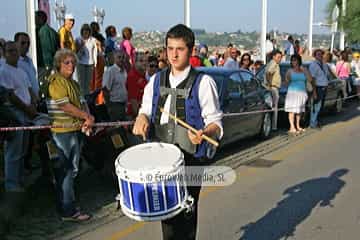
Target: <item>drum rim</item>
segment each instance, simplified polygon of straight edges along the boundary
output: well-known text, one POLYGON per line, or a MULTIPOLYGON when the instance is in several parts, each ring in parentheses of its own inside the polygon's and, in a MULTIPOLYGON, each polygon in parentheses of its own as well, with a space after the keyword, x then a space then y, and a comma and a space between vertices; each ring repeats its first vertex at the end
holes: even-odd
POLYGON ((138 183, 151 183, 155 181, 149 181, 144 178, 150 174, 155 176, 156 174, 169 175, 174 175, 179 173, 184 167, 184 155, 182 151, 176 146, 172 144, 160 142, 153 142, 149 143, 145 143, 137 145, 127 149, 119 154, 115 161, 115 171, 117 176, 121 179, 138 183), (130 151, 135 149, 138 147, 145 145, 145 144, 150 145, 155 145, 162 144, 170 147, 177 150, 180 155, 178 161, 171 165, 172 166, 157 168, 159 169, 144 170, 128 169, 121 165, 119 160, 126 154, 130 151))
POLYGON ((167 214, 162 215, 150 216, 143 216, 132 214, 132 211, 129 211, 127 207, 125 208, 121 205, 122 212, 128 217, 134 220, 139 221, 160 221, 168 219, 173 217, 179 214, 180 212, 185 210, 182 206, 178 206, 178 207, 179 208, 175 209, 167 214))

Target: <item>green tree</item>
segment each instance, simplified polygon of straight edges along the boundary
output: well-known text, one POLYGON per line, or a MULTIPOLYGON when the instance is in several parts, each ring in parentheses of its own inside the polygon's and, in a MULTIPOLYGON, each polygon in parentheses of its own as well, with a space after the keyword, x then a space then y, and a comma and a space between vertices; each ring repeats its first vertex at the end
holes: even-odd
POLYGON ((347 39, 348 42, 352 43, 356 42, 360 42, 360 1, 358 0, 346 0, 346 14, 344 17, 341 10, 342 8, 342 0, 330 0, 327 9, 328 16, 328 20, 330 23, 332 15, 332 12, 335 6, 338 6, 340 14, 339 15, 338 21, 339 25, 338 26, 340 30, 343 26, 343 28, 346 33, 347 39))

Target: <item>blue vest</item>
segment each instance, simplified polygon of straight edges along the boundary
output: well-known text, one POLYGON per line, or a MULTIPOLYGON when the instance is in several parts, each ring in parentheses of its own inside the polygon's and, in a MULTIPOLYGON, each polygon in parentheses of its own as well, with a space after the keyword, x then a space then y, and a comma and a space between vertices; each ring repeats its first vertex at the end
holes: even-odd
MULTIPOLYGON (((189 94, 185 99, 185 120, 188 124, 194 128, 199 130, 204 128, 205 124, 201 115, 201 109, 199 101, 199 85, 203 74, 198 73, 194 82, 189 90, 189 94)), ((156 115, 159 114, 158 108, 164 106, 158 106, 160 97, 161 97, 160 92, 160 86, 161 80, 161 76, 165 75, 161 73, 168 70, 164 70, 161 72, 157 73, 154 80, 153 91, 152 107, 151 124, 154 125, 159 125, 160 123, 155 121, 160 119, 160 117, 157 118, 156 115)), ((196 151, 193 157, 199 158, 206 157, 207 144, 204 140, 201 144, 196 147, 196 151)), ((156 136, 156 131, 151 133, 156 136)), ((189 79, 188 77, 183 81, 188 81, 189 79)), ((177 107, 176 111, 180 110, 177 107)), ((167 76, 167 82, 168 80, 168 74, 167 76)), ((149 137, 154 137, 153 135, 149 137)))

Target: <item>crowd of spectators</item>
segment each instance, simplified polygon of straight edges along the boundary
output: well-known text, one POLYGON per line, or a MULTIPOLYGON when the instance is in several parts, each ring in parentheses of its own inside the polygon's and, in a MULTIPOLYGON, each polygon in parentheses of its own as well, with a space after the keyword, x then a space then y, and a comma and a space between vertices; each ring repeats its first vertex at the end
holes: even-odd
MULTIPOLYGON (((82 212, 75 202, 74 180, 78 174, 83 132, 89 134, 95 119, 86 106, 84 96, 96 93, 96 104, 105 104, 111 121, 119 121, 133 119, 137 116, 144 89, 151 76, 169 66, 165 48, 138 53, 132 42, 133 30, 129 27, 124 27, 121 32, 122 39, 119 40, 116 27, 112 25, 106 27, 104 38, 98 23, 94 22, 82 24, 80 32, 74 34, 75 16, 66 13, 64 25, 57 31, 48 25, 45 12, 36 11, 37 64, 36 68, 27 55, 30 47, 30 36, 24 32, 17 32, 11 40, 0 39, 0 111, 3 127, 15 124, 26 126, 50 121, 58 125, 71 124, 71 127, 56 128, 48 132, 15 131, 2 136, 4 149, 3 156, 5 165, 4 174, 5 189, 8 194, 24 192, 24 176, 32 170, 31 154, 36 144, 41 162, 42 175, 50 181, 51 175, 49 154, 52 147, 58 152, 57 160, 53 164, 58 210, 63 220, 82 221, 89 219, 90 215, 82 212)), ((266 84, 273 93, 276 113, 277 104, 281 79, 279 71, 279 62, 284 58, 291 61, 291 68, 286 75, 286 83, 289 89, 286 99, 285 109, 289 112, 290 132, 305 131, 299 124, 299 119, 307 99, 306 90, 307 82, 311 82, 314 89, 313 97, 319 99, 319 104, 315 105, 311 120, 311 127, 316 127, 318 123, 317 118, 323 98, 323 92, 327 85, 327 74, 332 73, 344 82, 344 96, 351 92, 354 85, 360 92, 360 53, 355 53, 349 61, 349 52, 345 51, 338 54, 338 61, 333 65, 332 53, 327 52, 323 58, 323 50, 315 51, 315 60, 308 71, 302 68, 302 48, 299 41, 289 36, 283 52, 279 51, 274 40, 267 36, 266 49, 267 62, 266 73, 266 84), (354 84, 349 84, 351 76, 355 76, 354 84)), ((243 53, 230 43, 223 54, 216 50, 209 52, 208 45, 201 44, 194 46, 190 61, 192 67, 221 67, 231 69, 243 69, 255 73, 266 63, 255 59, 251 51, 243 53)), ((273 128, 276 129, 277 114, 274 114, 273 128)))

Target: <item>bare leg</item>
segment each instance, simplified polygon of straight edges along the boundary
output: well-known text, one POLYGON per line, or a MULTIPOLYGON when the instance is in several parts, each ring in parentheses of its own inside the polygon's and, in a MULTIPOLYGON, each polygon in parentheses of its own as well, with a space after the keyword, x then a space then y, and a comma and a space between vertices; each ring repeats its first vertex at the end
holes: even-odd
POLYGON ((289 120, 290 127, 289 132, 292 133, 296 133, 297 129, 295 128, 294 121, 294 113, 289 112, 288 118, 289 120))
POLYGON ((301 128, 300 123, 301 114, 295 114, 296 122, 296 127, 298 131, 305 131, 303 130, 305 129, 301 128))

